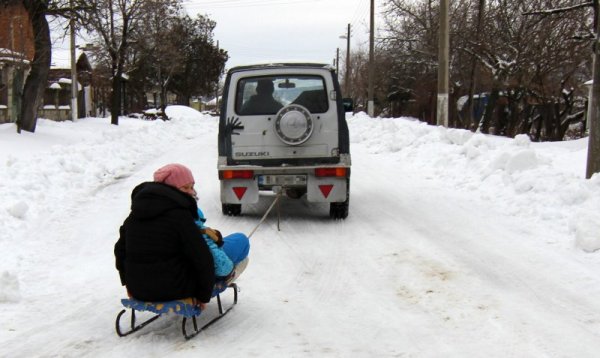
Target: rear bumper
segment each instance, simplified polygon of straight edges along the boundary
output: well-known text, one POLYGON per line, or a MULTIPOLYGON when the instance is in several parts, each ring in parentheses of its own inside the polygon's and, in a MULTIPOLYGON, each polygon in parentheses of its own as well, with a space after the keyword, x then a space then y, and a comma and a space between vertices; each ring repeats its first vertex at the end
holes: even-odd
POLYGON ((299 189, 306 192, 306 197, 309 202, 343 202, 347 200, 350 171, 350 157, 345 155, 343 160, 336 164, 296 166, 285 166, 271 167, 244 165, 233 166, 218 164, 219 172, 231 170, 238 171, 252 171, 252 177, 245 179, 220 179, 221 202, 225 204, 251 204, 259 201, 259 192, 263 190, 271 190, 275 187, 299 189), (345 177, 319 177, 315 175, 316 168, 347 168, 345 177))

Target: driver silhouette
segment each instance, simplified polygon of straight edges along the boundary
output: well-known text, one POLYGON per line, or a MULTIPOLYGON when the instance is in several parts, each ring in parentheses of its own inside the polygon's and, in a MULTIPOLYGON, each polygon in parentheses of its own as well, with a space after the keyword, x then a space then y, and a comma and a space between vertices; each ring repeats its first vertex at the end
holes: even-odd
POLYGON ((275 114, 284 106, 273 98, 274 86, 273 82, 269 79, 261 79, 257 81, 256 94, 251 96, 243 105, 241 111, 243 115, 264 114, 275 114))

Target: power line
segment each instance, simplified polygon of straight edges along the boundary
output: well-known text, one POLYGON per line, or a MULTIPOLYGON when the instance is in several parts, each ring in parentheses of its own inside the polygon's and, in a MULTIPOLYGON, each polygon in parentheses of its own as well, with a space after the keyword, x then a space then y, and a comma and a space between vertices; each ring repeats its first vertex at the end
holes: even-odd
POLYGON ((370 7, 369 0, 360 0, 353 15, 351 23, 352 33, 351 35, 354 39, 356 44, 361 39, 364 44, 365 39, 360 36, 358 36, 356 31, 361 28, 367 30, 368 28, 365 20, 369 13, 370 7))
MULTIPOLYGON (((187 4, 202 6, 200 5, 222 4, 245 4, 253 2, 256 2, 260 0, 185 0, 183 2, 184 4, 189 3, 187 4)), ((283 0, 261 0, 259 1, 267 3, 270 2, 279 2, 283 0)), ((313 0, 308 0, 309 1, 315 1, 313 0)), ((299 0, 295 0, 293 1, 297 1, 299 0)), ((303 0, 303 1, 307 1, 307 0, 303 0)))
POLYGON ((353 28, 356 27, 358 23, 365 20, 365 18, 368 13, 369 9, 369 4, 368 0, 359 0, 359 2, 356 9, 350 22, 353 28))
POLYGON ((307 3, 322 2, 322 0, 239 0, 221 1, 209 0, 198 3, 198 1, 190 0, 182 2, 185 8, 192 9, 197 9, 201 8, 214 9, 239 8, 249 7, 266 6, 291 5, 307 3))

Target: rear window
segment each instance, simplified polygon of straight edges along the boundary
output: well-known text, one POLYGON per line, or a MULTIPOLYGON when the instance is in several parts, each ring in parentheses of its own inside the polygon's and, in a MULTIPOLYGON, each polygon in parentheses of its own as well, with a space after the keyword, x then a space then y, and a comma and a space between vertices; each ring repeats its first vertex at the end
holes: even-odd
POLYGON ((296 104, 304 106, 312 113, 323 113, 328 111, 329 107, 324 79, 320 76, 315 76, 303 75, 299 76, 289 75, 282 75, 280 76, 272 76, 250 77, 241 79, 238 83, 236 93, 236 102, 235 110, 238 115, 254 115, 275 114, 282 108, 290 104, 296 104))

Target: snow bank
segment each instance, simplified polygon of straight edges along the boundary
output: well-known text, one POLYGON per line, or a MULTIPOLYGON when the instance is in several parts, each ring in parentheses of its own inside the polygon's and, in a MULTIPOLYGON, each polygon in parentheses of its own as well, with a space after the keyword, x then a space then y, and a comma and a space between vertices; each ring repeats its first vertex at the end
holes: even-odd
POLYGON ((190 107, 178 105, 173 105, 175 106, 170 106, 165 109, 167 116, 172 119, 180 119, 201 120, 205 119, 208 117, 194 109, 190 107))
MULTIPOLYGON (((468 131, 431 126, 409 118, 370 118, 363 113, 348 117, 352 145, 363 145, 373 154, 384 154, 394 162, 388 164, 418 172, 420 177, 439 182, 439 186, 454 190, 465 190, 493 202, 499 212, 529 220, 542 221, 553 230, 561 232, 581 249, 590 252, 600 249, 600 233, 598 229, 600 200, 600 178, 596 176, 590 180, 584 180, 587 140, 558 143, 531 143, 525 135, 512 139, 485 135, 468 131)), ((36 134, 26 133, 17 134, 13 124, 0 124, 0 250, 19 250, 18 243, 11 242, 10 238, 25 230, 44 213, 68 209, 62 203, 71 203, 104 186, 131 175, 137 168, 171 147, 176 142, 195 138, 204 133, 215 133, 218 125, 216 119, 185 106, 171 106, 166 109, 170 121, 147 121, 122 117, 119 126, 111 126, 108 119, 88 118, 74 122, 54 122, 40 119, 36 134)), ((15 268, 16 254, 0 263, 0 273, 4 267, 15 268)))
MULTIPOLYGON (((183 111, 171 110, 172 121, 144 121, 128 118, 121 118, 119 126, 110 126, 106 119, 92 118, 82 119, 75 123, 67 122, 63 125, 42 119, 35 134, 26 133, 25 142, 19 142, 19 135, 15 133, 3 133, 14 138, 11 146, 5 150, 4 170, 0 171, 0 182, 13 184, 0 186, 2 198, 16 201, 30 203, 32 198, 60 195, 64 194, 65 190, 51 190, 57 186, 85 190, 98 185, 97 179, 101 185, 128 175, 134 170, 135 165, 146 158, 150 158, 170 147, 172 143, 182 139, 193 137, 206 132, 211 128, 180 119, 189 114, 180 115, 183 111), (22 157, 21 148, 28 145, 31 136, 54 137, 58 139, 44 147, 39 147, 22 157)), ((198 115, 194 120, 215 122, 212 117, 201 115, 196 111, 198 115)))
MULTIPOLYGON (((74 122, 56 122, 40 119, 35 134, 24 132, 17 134, 14 124, 0 124, 0 211, 0 252, 7 250, 19 251, 18 243, 9 240, 25 230, 44 213, 70 209, 63 206, 77 201, 77 197, 86 197, 95 190, 130 175, 142 164, 171 148, 174 143, 196 137, 202 133, 214 130, 214 118, 200 114, 189 107, 176 106, 167 109, 172 119, 168 121, 146 121, 130 118, 121 118, 118 126, 110 125, 109 119, 97 118, 85 118, 74 122), (191 111, 196 112, 196 116, 190 116, 191 111)), ((0 273, 3 268, 15 268, 16 254, 0 262, 0 273)))
POLYGON ((600 215, 596 213, 600 207, 600 189, 598 175, 590 180, 584 179, 587 148, 587 139, 558 143, 532 143, 526 135, 520 135, 513 139, 427 125, 410 118, 369 118, 364 112, 348 117, 352 143, 366 146, 372 154, 392 153, 396 162, 387 164, 418 170, 427 178, 439 181, 441 186, 456 190, 467 190, 495 203, 499 212, 521 217, 525 220, 544 221, 550 227, 566 235, 573 234, 576 238, 575 245, 583 250, 590 252, 600 249, 600 215))
MULTIPOLYGON (((177 317, 171 317, 130 338, 118 338, 114 332, 114 316, 121 308, 118 300, 125 292, 119 284, 112 251, 118 228, 128 210, 130 189, 165 160, 193 157, 195 169, 215 162, 217 121, 184 108, 168 107, 169 122, 122 118, 119 126, 111 126, 108 119, 86 119, 75 122, 40 121, 36 133, 16 134, 14 124, 0 124, 0 323, 0 357, 51 356, 123 356, 133 351, 142 356, 377 356, 479 356, 546 356, 591 357, 599 350, 600 306, 595 299, 600 291, 598 254, 599 240, 600 175, 585 181, 586 140, 560 143, 531 143, 527 137, 501 138, 466 131, 429 126, 410 119, 372 119, 362 114, 348 117, 354 165, 351 215, 342 223, 310 216, 308 208, 290 203, 281 233, 272 218, 253 239, 253 266, 242 279, 244 298, 238 310, 193 341, 183 341, 177 317), (376 302, 365 315, 365 302, 376 302), (199 147, 208 149, 206 155, 196 155, 199 147), (372 244, 351 237, 373 238, 372 244), (292 210, 304 211, 295 219, 292 210), (311 309, 316 314, 298 315, 311 309)), ((251 229, 261 215, 248 215, 234 219, 218 216, 214 220, 226 232, 251 229)), ((218 184, 213 172, 198 172, 207 182, 201 200, 219 214, 218 184)))

